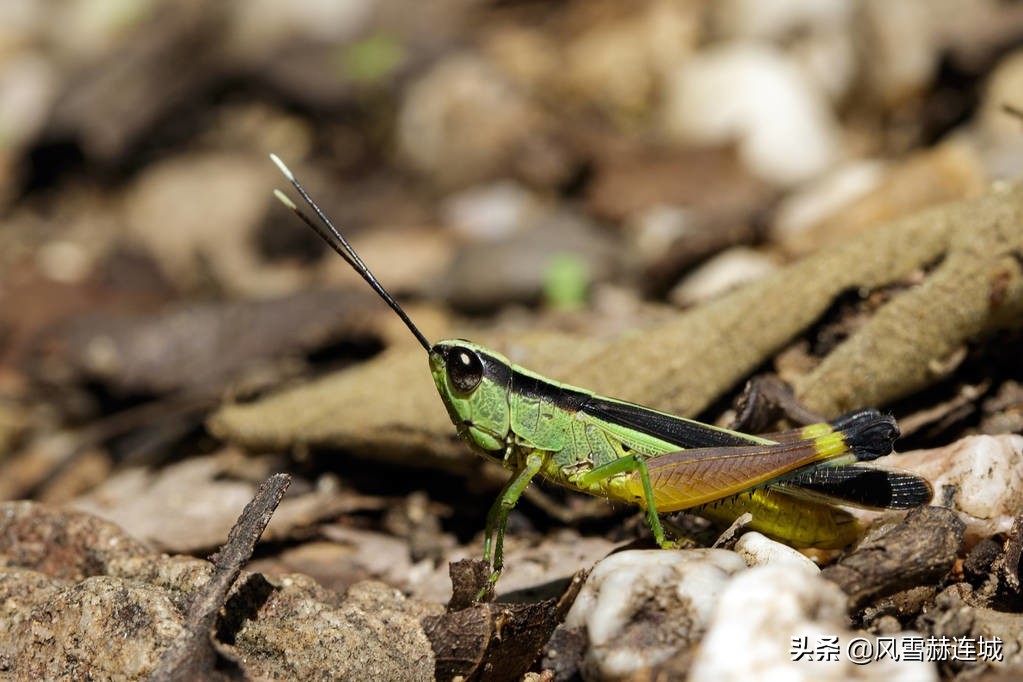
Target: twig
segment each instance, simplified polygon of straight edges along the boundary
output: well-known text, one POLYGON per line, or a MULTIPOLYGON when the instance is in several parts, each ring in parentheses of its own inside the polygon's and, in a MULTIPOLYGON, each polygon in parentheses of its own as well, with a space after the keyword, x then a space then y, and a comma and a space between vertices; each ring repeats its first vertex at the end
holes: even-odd
POLYGON ((265 481, 245 508, 230 533, 226 544, 210 558, 214 565, 214 574, 206 585, 194 595, 188 610, 186 630, 165 653, 150 679, 155 682, 167 682, 183 680, 243 679, 244 675, 234 663, 227 660, 214 646, 212 635, 218 614, 226 600, 230 589, 237 579, 243 566, 250 558, 254 548, 289 486, 291 479, 287 474, 275 474, 265 481))

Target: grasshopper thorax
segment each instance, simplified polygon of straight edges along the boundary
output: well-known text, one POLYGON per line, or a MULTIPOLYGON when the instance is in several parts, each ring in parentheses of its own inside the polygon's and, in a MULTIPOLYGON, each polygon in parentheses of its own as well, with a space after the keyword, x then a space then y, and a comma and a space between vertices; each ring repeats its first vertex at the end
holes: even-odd
POLYGON ((459 434, 471 447, 487 455, 502 458, 506 447, 507 436, 510 430, 509 392, 511 383, 511 366, 507 359, 490 350, 466 340, 457 339, 440 341, 432 346, 429 353, 431 371, 438 391, 459 434))

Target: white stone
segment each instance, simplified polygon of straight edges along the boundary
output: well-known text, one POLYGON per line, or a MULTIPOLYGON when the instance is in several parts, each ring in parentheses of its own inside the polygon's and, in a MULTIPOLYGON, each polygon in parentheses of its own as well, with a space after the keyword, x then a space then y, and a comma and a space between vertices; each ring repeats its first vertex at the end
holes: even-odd
POLYGON ((695 49, 701 34, 701 14, 694 4, 673 0, 655 0, 634 4, 631 11, 599 21, 565 43, 561 62, 554 72, 564 92, 548 95, 556 98, 577 97, 624 120, 645 116, 659 89, 661 77, 683 63, 695 49))
POLYGON ((533 195, 519 184, 509 181, 502 181, 468 189, 450 196, 442 206, 445 223, 461 236, 476 241, 497 241, 511 236, 522 229, 537 209, 537 203, 533 195))
POLYGON ((752 37, 776 40, 782 39, 799 30, 811 30, 829 27, 844 27, 849 23, 854 9, 851 0, 718 0, 711 5, 714 26, 722 37, 752 37))
POLYGON ((68 283, 82 282, 91 272, 93 265, 92 256, 82 246, 71 241, 58 240, 46 244, 39 249, 36 260, 40 270, 53 280, 68 283))
POLYGON ((858 54, 854 33, 844 28, 835 28, 816 31, 796 41, 789 47, 788 52, 800 66, 810 81, 816 85, 828 98, 832 103, 840 104, 855 83, 859 71, 858 54))
POLYGON ((808 576, 814 576, 820 574, 820 568, 805 555, 789 546, 770 539, 758 532, 746 532, 737 541, 734 549, 744 560, 750 568, 771 565, 802 573, 808 576))
POLYGON ((883 181, 886 167, 883 162, 875 160, 857 160, 841 166, 786 197, 780 204, 771 228, 772 237, 783 244, 798 241, 806 231, 879 186, 883 181))
MULTIPOLYGON (((883 457, 875 461, 875 465, 901 469, 920 475, 933 485, 936 499, 942 500, 945 487, 952 486, 954 491, 951 500, 952 507, 966 524, 966 536, 971 541, 1009 531, 1015 517, 1023 507, 1023 437, 1012 433, 993 436, 986 435, 966 437, 941 448, 915 451, 883 457)), ((862 511, 861 516, 866 521, 874 515, 862 511)))
POLYGON ((751 569, 735 576, 720 595, 710 626, 696 654, 688 679, 692 682, 747 682, 751 680, 778 682, 868 680, 933 682, 939 679, 933 663, 883 660, 857 666, 848 655, 848 646, 854 637, 862 637, 876 647, 875 638, 846 630, 846 597, 834 583, 784 565, 769 565, 751 569), (837 661, 793 660, 794 638, 806 637, 807 647, 812 651, 823 637, 837 637, 839 643, 837 661))
POLYGON ((812 80, 821 87, 831 100, 837 102, 847 93, 857 77, 859 55, 856 44, 857 33, 853 25, 855 6, 850 0, 719 0, 709 5, 714 36, 719 40, 742 39, 755 39, 782 45, 788 54, 796 60, 812 80))
POLYGON ((227 38, 231 47, 243 54, 253 56, 262 48, 264 54, 274 47, 290 40, 312 40, 336 43, 352 40, 365 30, 373 18, 374 4, 371 0, 347 0, 341 3, 330 0, 294 0, 284 3, 273 0, 249 0, 234 7, 236 12, 229 23, 231 31, 227 38))
POLYGON ((687 551, 637 550, 614 554, 596 565, 566 618, 566 626, 584 628, 588 639, 588 646, 583 665, 584 676, 588 679, 623 678, 662 663, 697 641, 714 608, 721 591, 733 573, 745 570, 745 563, 737 553, 716 549, 699 549, 687 551), (653 628, 651 632, 636 637, 635 628, 653 628))
POLYGON ((462 186, 471 184, 503 170, 510 157, 527 138, 537 134, 538 116, 525 94, 490 61, 470 52, 463 52, 446 57, 407 89, 397 116, 397 142, 401 157, 415 169, 428 176, 436 184, 444 186, 462 186))
POLYGON ((1006 110, 1006 104, 1023 111, 1023 98, 1020 94, 1023 90, 1023 50, 1017 50, 1004 57, 990 75, 984 89, 984 97, 978 112, 972 121, 958 131, 958 137, 974 148, 990 178, 1015 178, 1023 174, 1023 121, 1020 116, 1006 110))
POLYGON ((740 286, 761 278, 775 271, 779 266, 771 256, 763 252, 746 247, 734 247, 713 257, 695 269, 673 289, 669 296, 672 303, 685 307, 692 306, 712 299, 740 286))
POLYGON ((1023 109, 1023 50, 1017 50, 1001 60, 989 78, 985 86, 985 96, 978 117, 978 122, 983 130, 1005 138, 1019 137, 1023 123, 1018 116, 1005 111, 1005 106, 1009 105, 1018 110, 1023 109))
POLYGON ((624 233, 630 238, 631 244, 645 263, 662 257, 675 241, 692 232, 694 228, 694 210, 682 206, 670 204, 656 204, 630 215, 627 219, 627 228, 624 233))
POLYGON ((751 171, 768 182, 787 186, 807 181, 833 166, 840 156, 837 124, 824 96, 794 60, 769 45, 735 42, 712 47, 692 57, 668 83, 663 114, 664 129, 668 135, 684 143, 709 145, 737 141, 740 157, 751 171))
POLYGON ((51 63, 42 56, 28 50, 6 59, 0 58, 0 147, 10 150, 31 142, 47 123, 49 110, 58 93, 57 75, 51 63))
POLYGON ((948 7, 938 8, 933 0, 901 0, 895 3, 888 0, 863 0, 860 5, 861 34, 869 41, 863 47, 864 53, 863 66, 866 81, 884 105, 897 106, 920 96, 932 81, 938 66, 942 47, 940 32, 937 28, 937 15, 948 11, 948 7))

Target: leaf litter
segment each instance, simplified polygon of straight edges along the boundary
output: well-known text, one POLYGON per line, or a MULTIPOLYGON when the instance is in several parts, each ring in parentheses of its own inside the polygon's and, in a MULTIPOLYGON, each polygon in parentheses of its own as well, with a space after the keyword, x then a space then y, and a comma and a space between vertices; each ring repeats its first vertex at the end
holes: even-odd
MULTIPOLYGON (((914 668, 918 679, 960 679, 1020 671, 1018 458, 1021 302, 1020 187, 1007 178, 1020 174, 1020 121, 1012 116, 1020 11, 985 0, 963 13, 871 2, 847 14, 799 13, 764 23, 761 4, 642 2, 627 12, 603 2, 557 5, 439 3, 412 13, 390 0, 359 17, 308 7, 246 4, 172 12, 153 2, 133 15, 0 11, 0 25, 19 27, 0 81, 7 109, 0 187, 0 496, 50 502, 2 502, 0 514, 0 675, 147 678, 171 652, 191 652, 192 668, 166 665, 160 674, 285 679, 312 677, 597 679, 616 646, 634 653, 634 678, 702 679, 802 672, 788 657, 790 625, 850 636, 1002 637, 1004 663, 950 661, 914 668), (750 408, 766 430, 871 403, 895 411, 915 452, 889 461, 926 474, 937 490, 934 509, 874 519, 862 546, 840 557, 815 555, 852 599, 769 541, 741 531, 723 544, 737 572, 723 587, 719 614, 678 627, 689 579, 636 580, 618 591, 623 635, 607 646, 608 621, 559 626, 583 578, 571 577, 624 545, 648 547, 635 513, 548 487, 531 489, 512 516, 499 601, 477 605, 481 519, 505 475, 467 455, 435 395, 422 353, 388 312, 353 279, 341 261, 322 260, 270 206, 268 151, 302 162, 325 205, 433 339, 466 335, 550 377, 673 412, 728 423, 742 382, 782 377, 793 389, 768 415, 750 408), (261 482, 285 470, 293 481, 264 532, 248 532, 249 572, 197 558, 221 545, 261 482), (482 224, 447 225, 451 198, 510 182, 532 212, 496 245, 482 224), (770 268, 739 268, 753 283, 729 293, 683 295, 739 245, 770 268), (723 98, 681 97, 705 69, 722 67, 715 92, 731 94, 739 137, 699 128, 723 98), (564 245, 589 255, 567 284, 576 312, 536 309, 564 245), (785 113, 803 115, 799 146, 776 135, 785 113), (797 166, 813 156, 832 160, 824 183, 797 166), (767 87, 744 112, 745 81, 767 87), (672 289, 687 311, 652 302, 672 289), (753 143, 780 145, 787 152, 768 160, 753 143), (470 569, 449 577, 447 563, 468 558, 470 569), (216 595, 192 611, 205 586, 216 595)), ((912 671, 878 665, 835 668, 836 679, 912 671)), ((698 535, 709 530, 683 517, 677 524, 698 535)), ((638 552, 657 563, 669 553, 638 552)))

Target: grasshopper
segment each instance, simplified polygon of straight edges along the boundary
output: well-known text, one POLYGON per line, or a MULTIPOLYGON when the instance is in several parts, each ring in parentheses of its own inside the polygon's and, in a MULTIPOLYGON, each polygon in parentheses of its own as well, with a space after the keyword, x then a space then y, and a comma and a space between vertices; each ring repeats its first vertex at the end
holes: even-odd
POLYGON ((507 517, 530 482, 537 476, 570 489, 640 506, 655 542, 664 549, 678 546, 667 538, 659 514, 686 509, 726 524, 748 512, 753 515, 748 527, 799 547, 840 548, 853 542, 860 532, 854 517, 835 503, 872 508, 907 509, 927 503, 933 495, 929 482, 911 473, 863 465, 890 452, 899 432, 895 420, 872 409, 856 410, 834 421, 763 436, 750 435, 687 419, 554 381, 516 365, 497 352, 467 340, 455 339, 430 343, 278 157, 270 156, 320 220, 312 219, 277 189, 274 195, 337 252, 395 312, 427 352, 432 377, 459 436, 476 452, 501 464, 513 474, 487 515, 483 557, 491 568, 489 587, 496 583, 503 567, 503 543, 507 517))

